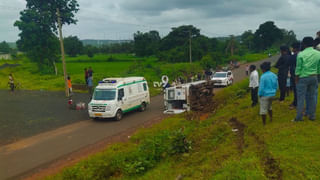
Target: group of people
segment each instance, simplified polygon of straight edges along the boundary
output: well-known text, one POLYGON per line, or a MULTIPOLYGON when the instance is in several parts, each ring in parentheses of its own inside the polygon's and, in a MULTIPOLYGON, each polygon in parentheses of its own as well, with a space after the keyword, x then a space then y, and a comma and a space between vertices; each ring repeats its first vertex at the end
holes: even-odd
POLYGON ((320 31, 319 31, 316 38, 308 37, 303 38, 302 42, 293 43, 291 46, 292 52, 288 46, 281 46, 280 49, 281 55, 275 66, 278 70, 278 75, 276 75, 270 71, 271 67, 271 62, 263 62, 260 66, 263 73, 259 81, 259 75, 254 64, 249 67, 250 77, 250 81, 249 85, 251 92, 252 106, 258 105, 258 95, 260 98, 260 114, 262 117, 262 121, 265 126, 266 122, 266 118, 268 114, 272 122, 272 102, 275 98, 278 87, 280 91, 280 96, 279 101, 280 103, 284 102, 289 86, 293 91, 294 96, 293 101, 290 105, 290 109, 296 109, 297 113, 295 118, 292 121, 296 122, 303 121, 303 115, 314 121, 316 117, 315 117, 318 93, 318 84, 320 72, 320 31))

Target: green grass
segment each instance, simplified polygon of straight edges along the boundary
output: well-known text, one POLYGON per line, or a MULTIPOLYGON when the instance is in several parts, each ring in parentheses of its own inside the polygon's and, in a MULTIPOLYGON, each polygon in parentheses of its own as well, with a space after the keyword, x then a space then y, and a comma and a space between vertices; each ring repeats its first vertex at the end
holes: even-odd
MULTIPOLYGON (((115 54, 109 55, 99 54, 91 58, 86 57, 88 56, 66 57, 67 71, 71 78, 73 83, 74 84, 84 84, 84 68, 92 67, 94 74, 94 83, 96 86, 101 79, 108 77, 117 77, 138 76, 142 76, 146 78, 149 84, 151 96, 159 94, 162 88, 153 88, 153 81, 161 82, 161 75, 168 75, 171 81, 174 77, 182 76, 186 76, 191 73, 197 73, 201 71, 201 66, 197 63, 190 64, 188 63, 182 63, 170 64, 157 61, 157 59, 153 57, 143 58, 139 58, 131 55, 121 54, 115 54), (112 56, 112 61, 108 60, 112 56)), ((57 63, 58 75, 44 75, 40 74, 37 65, 26 58, 20 55, 19 60, 11 61, 0 61, 0 65, 7 63, 12 64, 18 63, 22 65, 14 68, 6 68, 0 70, 0 89, 8 89, 7 83, 9 73, 13 73, 16 81, 21 84, 21 89, 38 90, 63 91, 64 87, 62 63, 57 63)))
MULTIPOLYGON (((183 77, 186 79, 191 74, 196 74, 203 71, 198 61, 192 64, 186 63, 170 63, 160 62, 154 57, 140 58, 130 54, 97 54, 91 58, 85 55, 74 57, 66 57, 67 71, 72 80, 73 84, 84 84, 84 68, 92 67, 94 74, 94 85, 97 85, 100 80, 107 77, 117 77, 138 76, 142 76, 146 78, 149 84, 151 96, 154 96, 160 93, 162 89, 153 87, 153 81, 161 82, 161 75, 169 75, 170 81, 178 77, 183 77)), ((44 75, 40 74, 37 65, 31 62, 24 55, 19 55, 18 60, 10 61, 0 61, 0 65, 7 63, 10 64, 18 63, 22 65, 14 68, 6 68, 0 70, 0 89, 8 89, 7 83, 8 81, 8 74, 13 72, 16 82, 21 84, 21 89, 36 90, 63 91, 64 87, 62 63, 57 63, 58 75, 44 75)), ((242 58, 249 62, 259 60, 265 58, 266 54, 248 54, 242 57, 242 58)))
POLYGON ((264 59, 268 57, 268 54, 256 53, 254 54, 246 54, 243 56, 242 57, 243 60, 247 62, 253 62, 264 59))
MULTIPOLYGON (((126 143, 115 144, 98 154, 91 156, 71 167, 67 168, 60 173, 46 179, 140 179, 144 180, 153 179, 174 179, 180 176, 184 179, 278 179, 320 179, 320 158, 319 154, 320 144, 319 138, 320 134, 320 121, 313 122, 306 120, 300 123, 290 122, 295 116, 295 111, 288 108, 293 98, 289 98, 282 104, 276 101, 273 104, 274 119, 272 123, 268 121, 266 126, 263 126, 259 113, 259 107, 250 108, 251 100, 246 88, 249 80, 246 80, 227 88, 215 95, 214 99, 219 107, 211 114, 207 120, 202 121, 196 120, 187 120, 188 115, 179 115, 167 118, 160 123, 148 129, 141 129, 126 143), (233 126, 228 122, 232 118, 245 125, 243 136, 231 131, 233 126), (171 154, 172 148, 186 151, 171 154), (191 142, 191 149, 183 147, 191 142)), ((316 119, 320 119, 319 108, 316 119)))
POLYGON ((135 56, 131 54, 96 54, 92 57, 88 57, 87 55, 82 55, 74 57, 67 56, 66 59, 67 62, 100 62, 117 61, 139 61, 148 59, 151 60, 156 60, 156 58, 155 57, 141 58, 135 56))

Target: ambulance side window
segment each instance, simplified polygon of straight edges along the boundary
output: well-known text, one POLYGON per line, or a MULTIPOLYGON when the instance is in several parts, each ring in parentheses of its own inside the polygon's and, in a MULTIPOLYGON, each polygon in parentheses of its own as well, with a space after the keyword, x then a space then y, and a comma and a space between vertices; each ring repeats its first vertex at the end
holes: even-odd
POLYGON ((145 83, 143 83, 143 87, 144 91, 147 91, 147 84, 145 83))
POLYGON ((118 92, 118 100, 122 100, 122 99, 124 96, 124 89, 122 88, 123 89, 119 89, 118 92))

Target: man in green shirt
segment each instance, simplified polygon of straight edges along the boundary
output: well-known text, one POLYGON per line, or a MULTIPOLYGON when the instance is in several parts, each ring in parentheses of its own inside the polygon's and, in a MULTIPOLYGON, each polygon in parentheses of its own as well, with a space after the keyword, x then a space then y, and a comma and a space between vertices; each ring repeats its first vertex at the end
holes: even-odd
POLYGON ((307 114, 310 120, 315 120, 315 114, 317 101, 316 100, 317 95, 318 91, 318 81, 317 76, 320 72, 320 52, 313 49, 313 37, 305 37, 302 42, 304 50, 298 54, 295 75, 296 73, 296 80, 297 98, 298 96, 297 103, 297 117, 292 121, 302 121, 303 115, 304 104, 306 98, 307 114))

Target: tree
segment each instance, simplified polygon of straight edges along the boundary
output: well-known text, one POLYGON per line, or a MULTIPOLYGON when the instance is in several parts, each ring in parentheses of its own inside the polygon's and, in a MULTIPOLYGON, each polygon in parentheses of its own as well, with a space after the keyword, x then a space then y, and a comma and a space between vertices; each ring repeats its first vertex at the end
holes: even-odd
POLYGON ((203 69, 207 70, 208 69, 214 68, 216 64, 215 64, 213 60, 212 55, 208 54, 202 58, 200 62, 200 66, 201 65, 203 69))
POLYGON ((185 62, 189 61, 189 57, 190 53, 189 51, 190 45, 191 40, 191 52, 193 60, 199 60, 206 54, 211 50, 215 48, 216 45, 214 40, 210 39, 207 37, 200 34, 200 30, 195 27, 191 25, 184 25, 176 28, 172 28, 172 31, 165 37, 161 41, 160 48, 160 52, 158 56, 160 60, 174 62, 185 62))
POLYGON ((254 34, 253 34, 252 30, 247 30, 249 31, 245 31, 241 36, 241 40, 243 45, 249 50, 251 50, 254 42, 253 43, 254 38, 254 34))
POLYGON ((281 29, 283 35, 282 44, 286 44, 286 45, 290 46, 292 43, 297 42, 296 33, 295 35, 294 31, 291 30, 289 31, 285 29, 281 29))
POLYGON ((200 30, 195 27, 191 25, 184 25, 176 28, 172 28, 172 31, 165 37, 162 39, 160 50, 164 51, 167 50, 180 46, 187 46, 190 38, 195 38, 200 36, 200 30))
POLYGON ((283 37, 283 35, 280 29, 271 21, 267 21, 259 26, 259 27, 254 34, 254 41, 256 49, 261 50, 263 50, 272 46, 272 44, 278 40, 281 40, 283 37))
POLYGON ((29 58, 33 61, 37 63, 40 71, 44 73, 52 73, 54 70, 55 63, 58 59, 59 49, 59 42, 57 36, 56 37, 58 27, 57 24, 57 16, 56 12, 58 8, 60 11, 61 21, 62 25, 69 24, 75 24, 77 21, 74 16, 77 11, 79 10, 79 6, 76 0, 27 0, 26 9, 20 12, 20 20, 18 20, 13 24, 21 31, 19 34, 20 39, 17 42, 18 48, 26 53, 29 58))
POLYGON ((9 44, 4 41, 0 43, 0 55, 2 53, 7 54, 11 52, 11 48, 10 48, 9 44))
POLYGON ((148 56, 156 54, 158 51, 159 44, 160 40, 161 39, 159 34, 158 31, 150 31, 146 33, 143 33, 139 31, 136 33, 134 33, 134 49, 137 56, 148 56))
POLYGON ((65 52, 69 55, 74 57, 79 54, 83 51, 83 43, 79 40, 77 36, 70 36, 65 38, 64 37, 64 42, 65 52))
POLYGON ((99 49, 98 51, 98 48, 91 45, 86 45, 84 48, 84 50, 88 57, 92 58, 94 55, 94 54, 98 53, 99 49))

